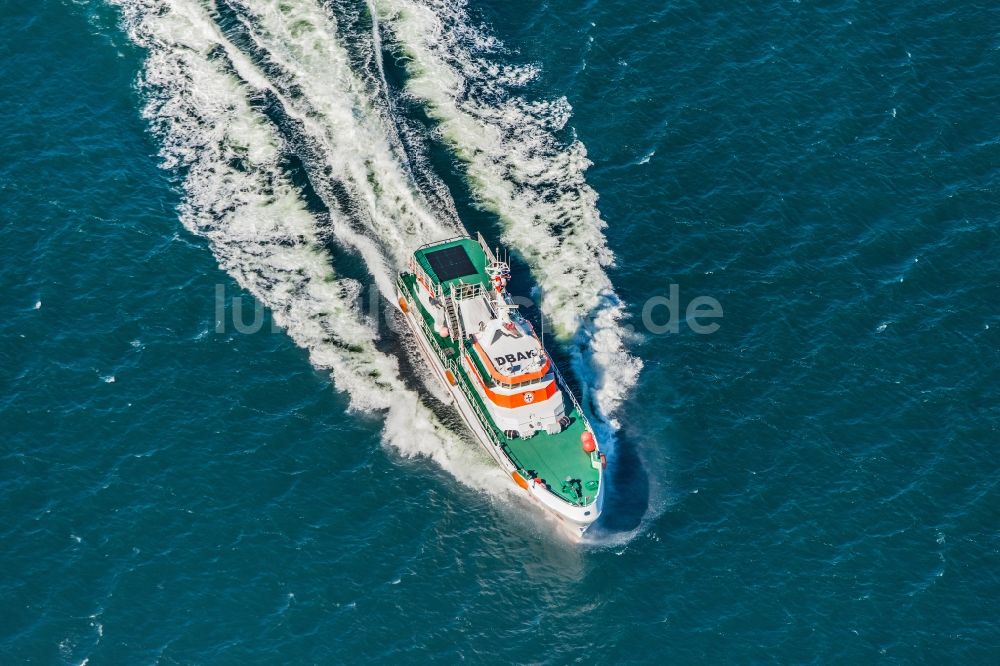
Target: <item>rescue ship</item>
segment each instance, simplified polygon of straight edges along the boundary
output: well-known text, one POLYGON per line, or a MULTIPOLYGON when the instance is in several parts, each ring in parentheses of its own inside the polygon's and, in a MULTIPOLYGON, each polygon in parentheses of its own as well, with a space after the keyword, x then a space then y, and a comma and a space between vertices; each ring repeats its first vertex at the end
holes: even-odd
POLYGON ((459 237, 422 246, 410 258, 408 269, 397 276, 398 305, 434 375, 441 381, 470 431, 502 469, 537 504, 563 524, 570 535, 579 539, 600 515, 604 499, 603 474, 607 461, 581 408, 535 331, 506 290, 511 268, 478 237, 459 237))

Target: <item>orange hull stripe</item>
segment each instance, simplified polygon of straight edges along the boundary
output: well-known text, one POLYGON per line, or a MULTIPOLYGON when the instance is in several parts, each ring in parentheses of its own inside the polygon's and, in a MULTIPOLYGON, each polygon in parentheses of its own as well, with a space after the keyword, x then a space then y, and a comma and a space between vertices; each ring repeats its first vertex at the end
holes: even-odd
POLYGON ((524 382, 542 378, 549 372, 551 365, 551 360, 547 358, 545 364, 541 370, 527 374, 515 376, 509 376, 502 373, 494 367, 492 360, 483 349, 477 340, 474 340, 474 346, 479 356, 487 370, 493 379, 499 382, 510 384, 524 382))

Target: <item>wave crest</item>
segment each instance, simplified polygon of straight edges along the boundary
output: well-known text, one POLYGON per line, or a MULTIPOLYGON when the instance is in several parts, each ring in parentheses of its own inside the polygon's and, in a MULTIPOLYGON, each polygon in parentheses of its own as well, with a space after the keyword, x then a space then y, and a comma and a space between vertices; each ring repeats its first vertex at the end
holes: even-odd
POLYGON ((529 101, 516 92, 538 75, 536 66, 500 65, 491 56, 503 48, 499 41, 471 23, 464 0, 370 0, 375 15, 405 57, 408 73, 407 92, 423 102, 437 124, 437 130, 466 165, 471 190, 479 203, 496 214, 504 225, 503 242, 524 257, 543 293, 541 309, 562 337, 575 339, 576 368, 596 413, 615 429, 614 413, 637 379, 643 363, 626 351, 627 330, 621 325, 626 313, 605 270, 615 260, 602 231, 607 227, 597 207, 597 194, 586 182, 585 173, 591 164, 580 140, 565 142, 558 138, 572 112, 566 99, 529 101))

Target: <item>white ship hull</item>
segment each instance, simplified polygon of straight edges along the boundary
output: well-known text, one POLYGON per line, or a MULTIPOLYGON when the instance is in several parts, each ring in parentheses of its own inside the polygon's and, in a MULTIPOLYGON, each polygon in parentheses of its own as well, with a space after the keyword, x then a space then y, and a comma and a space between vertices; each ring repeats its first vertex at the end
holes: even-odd
MULTIPOLYGON (((449 379, 444 365, 431 348, 415 318, 413 306, 400 310, 417 343, 418 348, 435 377, 447 391, 454 405, 469 429, 479 443, 490 455, 511 480, 515 479, 518 472, 517 468, 488 435, 470 400, 461 389, 457 381, 453 384, 449 379)), ((556 521, 563 533, 574 541, 579 541, 603 511, 604 485, 602 477, 594 502, 586 506, 573 505, 559 498, 542 486, 526 483, 525 493, 531 501, 541 507, 548 516, 556 521)), ((397 296, 397 300, 410 301, 401 291, 397 296)))

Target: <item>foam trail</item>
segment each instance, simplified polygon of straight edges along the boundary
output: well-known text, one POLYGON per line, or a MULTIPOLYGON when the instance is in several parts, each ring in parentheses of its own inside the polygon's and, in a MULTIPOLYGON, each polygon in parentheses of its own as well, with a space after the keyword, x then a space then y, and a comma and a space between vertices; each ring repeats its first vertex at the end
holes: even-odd
MULTIPOLYGON (((402 383, 395 358, 377 351, 376 334, 355 309, 358 283, 336 279, 323 243, 330 231, 340 245, 360 253, 381 292, 391 300, 395 275, 418 245, 462 232, 448 194, 430 172, 416 175, 422 156, 404 151, 400 135, 415 143, 405 119, 393 117, 387 81, 380 65, 378 27, 349 36, 354 57, 338 37, 341 30, 327 3, 253 0, 112 0, 121 7, 130 37, 150 51, 142 86, 149 101, 145 112, 162 140, 165 165, 185 174, 182 220, 189 229, 210 239, 218 263, 267 306, 317 367, 329 369, 339 389, 346 391, 355 410, 386 410, 385 440, 407 455, 426 454, 461 481, 473 487, 511 492, 513 487, 477 447, 470 446, 444 424, 402 383), (329 214, 311 213, 282 163, 289 153, 299 159, 329 214), (370 60, 359 64, 356 53, 367 41, 370 60)), ((624 352, 619 321, 623 310, 602 267, 613 260, 604 240, 595 195, 582 178, 588 162, 579 142, 563 148, 553 137, 569 115, 565 102, 530 104, 508 94, 508 88, 531 78, 531 68, 497 69, 475 53, 492 47, 489 39, 464 27, 462 7, 438 3, 435 7, 480 42, 474 49, 456 43, 454 58, 441 51, 450 39, 432 19, 428 25, 383 11, 388 0, 378 0, 377 15, 388 19, 388 34, 405 45, 400 28, 421 30, 428 47, 410 82, 410 93, 430 103, 449 141, 467 162, 478 198, 499 212, 507 225, 506 239, 526 258, 545 293, 544 311, 562 333, 578 335, 577 368, 598 414, 607 418, 635 380, 640 364, 624 352), (480 93, 463 100, 457 89, 432 85, 438 74, 480 93), (502 103, 491 109, 487 96, 495 92, 502 103)))
MULTIPOLYGON (((201 2, 118 1, 129 37, 149 51, 141 84, 147 102, 144 112, 161 141, 164 166, 184 174, 185 198, 179 214, 187 229, 208 239, 219 265, 274 313, 275 319, 298 345, 307 350, 314 366, 329 370, 337 387, 348 394, 352 409, 387 413, 383 439, 407 455, 427 455, 467 485, 492 491, 508 490, 506 480, 485 456, 446 427, 400 380, 396 359, 375 348, 376 331, 357 312, 358 282, 336 279, 323 241, 325 220, 310 212, 282 167, 283 139, 274 124, 250 103, 269 84, 263 74, 236 53, 201 2)), ((330 213, 334 226, 351 226, 337 210, 330 213)))
POLYGON ((584 146, 578 140, 565 144, 556 137, 570 116, 567 100, 529 102, 513 92, 538 74, 534 67, 500 65, 489 56, 501 48, 497 40, 471 25, 462 0, 370 0, 379 21, 406 58, 408 74, 407 92, 425 104, 440 134, 466 164, 470 186, 479 203, 498 214, 504 226, 503 241, 525 258, 543 292, 542 310, 563 337, 574 336, 577 343, 576 369, 592 397, 591 408, 611 426, 602 433, 608 438, 617 427, 613 414, 637 379, 642 362, 625 351, 624 310, 604 269, 614 261, 602 231, 606 226, 596 206, 597 195, 584 179, 589 164, 584 146))
MULTIPOLYGON (((405 159, 383 107, 376 105, 366 83, 354 73, 348 53, 337 40, 337 26, 332 17, 315 3, 247 2, 232 0, 224 4, 237 10, 236 17, 253 48, 267 64, 267 80, 261 84, 273 94, 288 117, 298 125, 313 184, 329 206, 339 205, 329 183, 337 182, 349 196, 345 218, 334 225, 334 232, 340 242, 360 252, 384 296, 392 298, 395 272, 420 244, 458 234, 462 229, 455 218, 432 215, 404 166, 405 159)), ((230 46, 231 56, 241 71, 256 66, 243 52, 230 46)))

